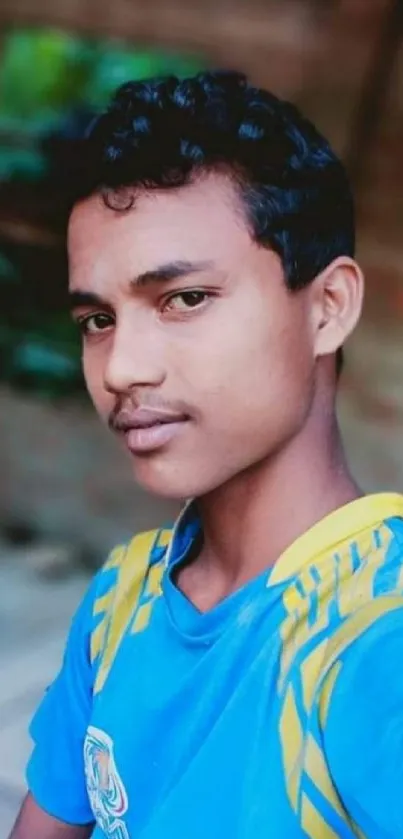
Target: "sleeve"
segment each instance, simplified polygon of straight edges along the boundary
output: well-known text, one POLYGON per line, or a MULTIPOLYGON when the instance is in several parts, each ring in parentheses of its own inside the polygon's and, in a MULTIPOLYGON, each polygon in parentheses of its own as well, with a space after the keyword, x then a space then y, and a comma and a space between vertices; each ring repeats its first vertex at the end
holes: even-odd
POLYGON ((381 618, 345 652, 341 659, 341 668, 334 687, 323 734, 325 751, 332 778, 347 811, 366 839, 397 839, 403 837, 403 609, 399 609, 381 618))
POLYGON ((86 594, 72 622, 61 669, 56 679, 48 689, 31 723, 30 733, 35 745, 27 769, 28 787, 38 805, 52 816, 64 822, 76 825, 87 824, 94 821, 86 790, 83 756, 83 744, 91 713, 93 677, 93 670, 90 659, 90 638, 97 577, 95 577, 86 594))

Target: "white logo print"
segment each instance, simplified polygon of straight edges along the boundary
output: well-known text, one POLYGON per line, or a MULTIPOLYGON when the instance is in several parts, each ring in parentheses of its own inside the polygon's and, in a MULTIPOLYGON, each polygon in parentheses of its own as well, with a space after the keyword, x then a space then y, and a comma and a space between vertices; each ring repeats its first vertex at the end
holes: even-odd
POLYGON ((105 732, 90 725, 87 731, 84 747, 85 770, 88 794, 96 822, 109 839, 130 839, 125 823, 122 818, 128 809, 128 800, 125 788, 116 766, 113 751, 113 741, 105 732))

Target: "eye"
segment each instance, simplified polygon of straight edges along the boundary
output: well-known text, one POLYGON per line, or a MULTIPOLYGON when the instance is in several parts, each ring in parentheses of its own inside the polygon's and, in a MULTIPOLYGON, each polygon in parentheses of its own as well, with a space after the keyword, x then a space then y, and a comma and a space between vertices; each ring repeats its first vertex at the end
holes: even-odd
POLYGON ((205 304, 211 296, 208 292, 196 289, 177 292, 170 296, 164 305, 164 311, 185 312, 189 310, 198 308, 205 304))
POLYGON ((77 319, 77 323, 83 335, 96 335, 110 328, 113 324, 113 319, 111 316, 104 313, 95 313, 90 315, 81 317, 77 319))

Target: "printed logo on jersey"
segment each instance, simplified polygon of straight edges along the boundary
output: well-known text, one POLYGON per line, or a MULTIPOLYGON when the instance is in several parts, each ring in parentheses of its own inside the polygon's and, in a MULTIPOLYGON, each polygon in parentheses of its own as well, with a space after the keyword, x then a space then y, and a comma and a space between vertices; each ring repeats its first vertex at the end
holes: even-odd
POLYGON ((128 809, 128 800, 125 788, 116 766, 113 751, 113 741, 104 731, 90 726, 87 731, 84 747, 85 770, 88 794, 96 822, 106 836, 112 839, 130 839, 128 831, 123 818, 128 809))

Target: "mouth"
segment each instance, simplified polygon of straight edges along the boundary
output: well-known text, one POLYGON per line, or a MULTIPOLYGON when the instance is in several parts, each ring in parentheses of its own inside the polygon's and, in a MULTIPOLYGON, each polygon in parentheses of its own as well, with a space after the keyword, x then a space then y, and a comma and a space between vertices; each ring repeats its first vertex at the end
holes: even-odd
POLYGON ((181 433, 190 420, 190 416, 155 412, 147 410, 139 410, 132 417, 122 420, 117 429, 123 434, 126 445, 130 452, 135 455, 145 454, 162 448, 172 441, 181 433))

